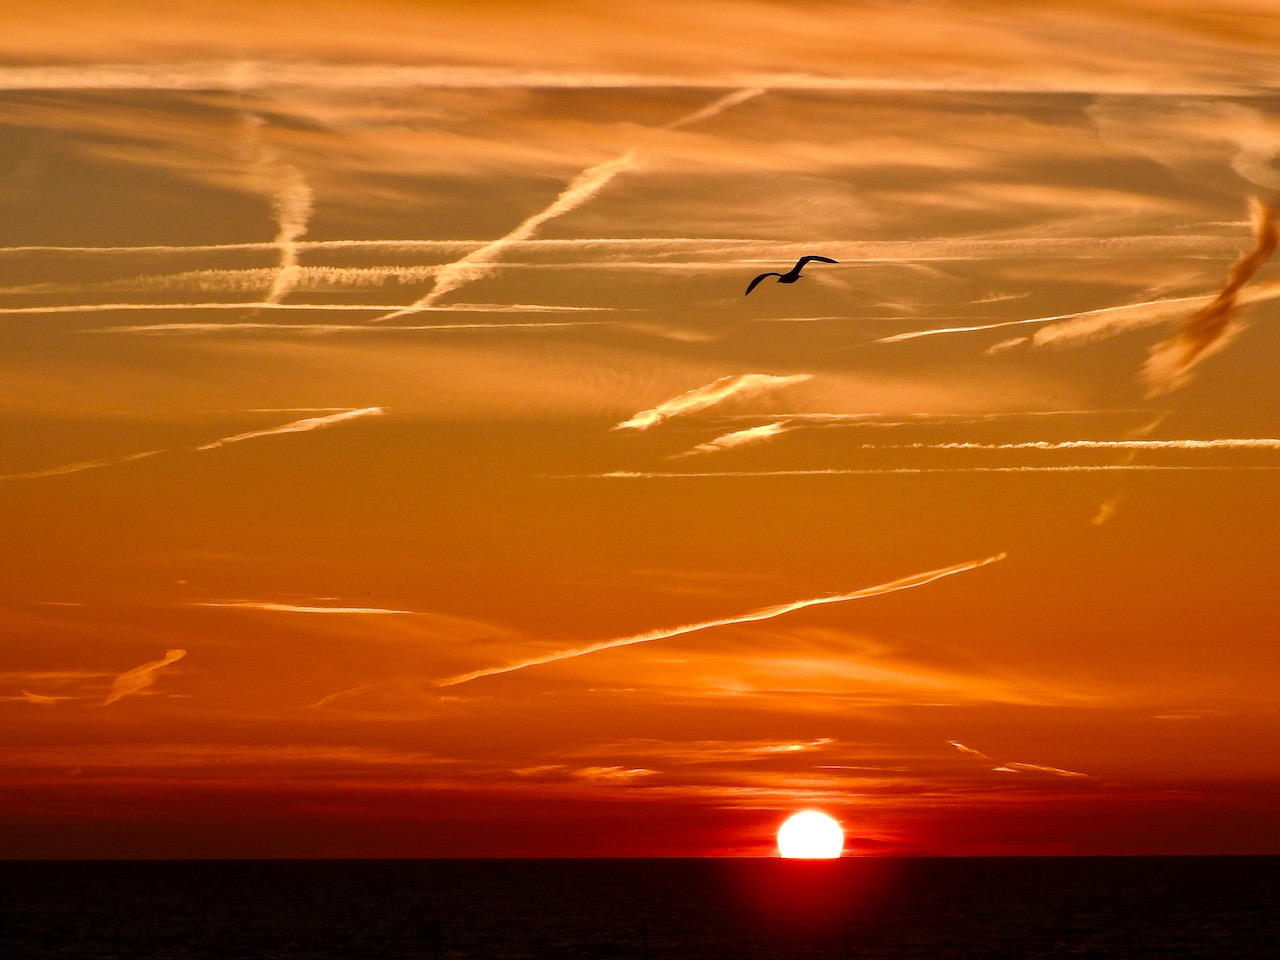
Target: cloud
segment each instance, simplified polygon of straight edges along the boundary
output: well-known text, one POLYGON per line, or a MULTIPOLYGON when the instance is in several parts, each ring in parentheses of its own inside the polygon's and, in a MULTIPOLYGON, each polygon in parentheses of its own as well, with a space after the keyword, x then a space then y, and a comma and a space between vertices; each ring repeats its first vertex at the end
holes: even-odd
POLYGON ((308 431, 324 428, 358 418, 383 415, 387 411, 382 407, 368 407, 348 410, 325 416, 300 419, 281 426, 243 433, 222 438, 195 448, 199 451, 206 451, 255 438, 308 431))
POLYGON ((955 747, 958 751, 984 759, 989 759, 986 754, 955 741, 947 741, 951 746, 955 747))
POLYGON ((812 378, 813 374, 779 375, 754 373, 727 376, 666 401, 652 408, 638 412, 628 419, 615 425, 614 430, 626 429, 644 430, 672 417, 705 409, 738 394, 748 394, 806 381, 812 378))
POLYGON ((883 584, 846 593, 776 605, 737 616, 656 630, 559 651, 501 666, 481 669, 442 680, 436 684, 440 687, 454 686, 484 677, 512 672, 530 667, 578 657, 607 649, 674 637, 721 626, 772 619, 807 607, 869 598, 924 585, 939 579, 978 568, 1004 559, 1006 555, 1002 553, 978 560, 966 562, 902 578, 883 584))
POLYGON ((353 696, 366 691, 372 689, 373 684, 363 684, 330 694, 313 703, 307 705, 307 709, 314 709, 322 707, 333 701, 353 696))
POLYGON ((1153 397, 1169 393, 1186 383, 1192 370, 1204 359, 1226 346, 1240 327, 1237 318, 1239 291, 1271 257, 1280 241, 1276 223, 1276 213, 1272 206, 1255 197, 1249 201, 1255 241, 1253 248, 1241 256, 1230 268, 1224 287, 1210 304, 1187 319, 1173 336, 1153 347, 1142 372, 1148 388, 1147 397, 1153 397))
POLYGON ((784 420, 731 432, 715 438, 680 454, 673 455, 670 459, 677 459, 695 455, 719 452, 770 439, 793 428, 784 420))
POLYGON ((114 678, 110 692, 101 705, 105 707, 114 703, 127 696, 136 694, 153 684, 155 680, 155 674, 161 669, 186 656, 187 651, 182 649, 172 649, 167 651, 162 659, 145 663, 114 678))
POLYGON ((60 696, 39 694, 23 689, 18 696, 0 696, 0 701, 25 702, 45 706, 53 706, 59 701, 77 699, 69 696, 60 696))
POLYGON ((1109 522, 1116 514, 1122 498, 1118 495, 1113 495, 1105 499, 1100 503, 1097 511, 1091 521, 1091 525, 1096 526, 1102 526, 1109 522))

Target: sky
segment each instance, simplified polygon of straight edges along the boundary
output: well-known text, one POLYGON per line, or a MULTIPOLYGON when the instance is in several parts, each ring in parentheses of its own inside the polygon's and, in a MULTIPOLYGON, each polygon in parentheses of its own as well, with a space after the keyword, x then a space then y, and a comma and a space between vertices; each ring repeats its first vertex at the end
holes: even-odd
POLYGON ((1280 188, 1280 25, 1268 0, 1053 2, 516 2, 65 0, 0 16, 0 858, 769 856, 786 815, 818 808, 842 821, 847 855, 1280 854, 1280 613, 1274 601, 1280 483, 1275 195, 1280 188), (749 281, 821 255, 795 284, 749 281))

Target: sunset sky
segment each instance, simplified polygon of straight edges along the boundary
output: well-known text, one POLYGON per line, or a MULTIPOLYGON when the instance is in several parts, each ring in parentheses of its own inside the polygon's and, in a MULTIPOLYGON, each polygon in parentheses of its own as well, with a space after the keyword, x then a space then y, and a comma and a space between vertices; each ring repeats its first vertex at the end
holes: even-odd
POLYGON ((1280 853, 1280 398, 1280 280, 1272 209, 1280 183, 1280 18, 1273 0, 531 2, 60 0, 0 15, 0 857, 770 856, 777 827, 792 811, 821 808, 845 825, 847 855, 1280 853), (807 254, 827 256, 793 285, 747 282, 807 254))

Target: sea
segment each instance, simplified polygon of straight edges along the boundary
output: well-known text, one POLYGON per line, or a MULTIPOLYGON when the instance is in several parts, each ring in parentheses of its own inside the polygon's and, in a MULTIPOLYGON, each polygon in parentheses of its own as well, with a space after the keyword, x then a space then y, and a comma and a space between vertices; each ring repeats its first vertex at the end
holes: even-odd
POLYGON ((1237 958, 1255 960, 1280 956, 1280 857, 1156 857, 1148 858, 846 858, 827 862, 772 859, 199 861, 13 861, 0 863, 0 951, 7 960, 277 960, 587 960, 800 960, 804 958, 894 958, 928 960, 955 958, 1237 958))

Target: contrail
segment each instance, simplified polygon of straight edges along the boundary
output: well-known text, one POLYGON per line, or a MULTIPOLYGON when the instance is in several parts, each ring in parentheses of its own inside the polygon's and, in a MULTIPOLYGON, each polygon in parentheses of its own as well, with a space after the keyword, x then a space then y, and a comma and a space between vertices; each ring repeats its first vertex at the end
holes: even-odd
POLYGON ((1238 292, 1270 258, 1280 242, 1276 224, 1276 210, 1256 197, 1250 197, 1250 208, 1255 240, 1254 247, 1239 258, 1230 268, 1224 287, 1209 305, 1192 315, 1173 336, 1153 347, 1141 374, 1148 385, 1147 398, 1169 393, 1187 382, 1193 368, 1203 359, 1225 346, 1240 327, 1236 320, 1238 292))
POLYGON ((897 444, 864 444, 861 449, 920 449, 953 450, 1041 450, 1046 451, 1084 449, 1159 450, 1171 449, 1184 450, 1227 449, 1280 449, 1280 438, 1222 438, 1206 440, 1194 439, 1160 440, 1128 439, 1118 440, 1031 441, 997 444, 958 442, 897 444))
POLYGON ((1005 772, 1016 773, 1026 771, 1049 773, 1056 776, 1072 778, 1080 778, 1093 779, 1087 774, 1054 767, 1035 764, 1015 762, 1007 762, 992 769, 996 772, 1005 772))
POLYGON ((387 409, 383 407, 367 407, 349 410, 325 416, 302 419, 277 427, 243 433, 219 439, 210 443, 195 448, 199 451, 207 451, 253 438, 309 431, 323 428, 360 417, 383 415, 387 409))
POLYGON ((784 420, 731 432, 698 445, 687 451, 674 455, 668 459, 678 459, 691 456, 718 452, 762 441, 793 429, 785 419, 784 420))
MULTIPOLYGON (((381 407, 352 409, 345 408, 331 415, 302 419, 277 427, 230 436, 193 448, 198 451, 206 451, 251 438, 308 431, 325 427, 359 417, 385 414, 386 408, 381 407)), ((170 452, 167 448, 89 461, 84 461, 16 474, 0 475, 0 481, 32 479, 70 474, 97 468, 122 464, 170 452)))
MULTIPOLYGON (((590 200, 620 174, 637 168, 636 151, 628 151, 621 155, 587 168, 574 177, 549 206, 525 219, 505 235, 465 255, 457 261, 439 267, 432 290, 410 306, 376 318, 373 322, 394 319, 435 303, 442 297, 475 280, 489 276, 492 272, 492 265, 508 246, 528 239, 546 222, 572 211, 590 200)), ((715 115, 765 91, 756 87, 731 93, 667 125, 666 129, 674 129, 715 115)))
POLYGON ((752 87, 732 92, 693 112, 665 125, 659 129, 678 129, 713 117, 735 106, 768 92, 768 87, 752 87))
POLYGON ((156 671, 184 657, 188 651, 181 649, 169 649, 162 659, 146 663, 117 676, 114 680, 109 694, 100 706, 107 706, 129 695, 137 693, 153 684, 156 671))
POLYGON ((991 473, 1057 473, 1135 471, 1144 472, 1267 472, 1280 471, 1280 466, 1180 465, 1127 464, 1030 466, 976 466, 937 468, 911 467, 885 468, 835 468, 700 472, 622 471, 583 474, 545 475, 550 479, 685 479, 809 476, 857 476, 991 473))
POLYGON ((308 606, 267 602, 247 601, 196 602, 193 606, 257 610, 261 611, 312 614, 410 614, 414 611, 398 609, 358 607, 308 606))
POLYGON ((1126 329, 1140 325, 1152 325, 1162 322, 1190 303, 1202 302, 1210 299, 1210 295, 1195 295, 1101 308, 1060 315, 1036 317, 982 324, 942 328, 934 328, 905 332, 874 340, 872 344, 888 344, 926 337, 984 331, 1014 326, 1059 323, 1055 326, 1037 334, 1035 340, 1037 346, 1043 346, 1059 340, 1092 338, 1096 333, 1114 328, 1126 329))
POLYGON ((527 218, 505 235, 449 264, 441 266, 435 276, 435 282, 431 291, 412 305, 392 311, 370 322, 377 322, 399 318, 435 304, 438 299, 473 281, 491 275, 491 265, 507 246, 528 238, 544 223, 576 208, 589 200, 619 174, 635 168, 635 155, 628 153, 588 168, 576 176, 548 207, 527 218))
MULTIPOLYGON (((1120 94, 1149 95, 1151 81, 1141 73, 1122 77, 1103 71, 1063 83, 1028 83, 1025 79, 897 78, 856 73, 833 75, 827 73, 754 71, 666 73, 480 66, 294 61, 204 61, 84 64, 80 65, 11 65, 0 67, 0 90, 70 90, 225 91, 270 90, 283 87, 328 90, 421 90, 425 89, 520 90, 535 88, 582 90, 635 89, 719 89, 731 86, 814 91, 1120 94)), ((1256 87, 1228 79, 1191 77, 1160 88, 1162 96, 1255 96, 1256 87)))
MULTIPOLYGON (((83 313, 125 311, 265 310, 296 311, 384 311, 389 305, 382 304, 346 304, 276 303, 257 301, 251 302, 140 303, 107 303, 28 307, 0 307, 0 314, 10 315, 35 314, 83 313)), ((563 307, 552 305, 526 304, 471 304, 451 304, 445 307, 425 307, 421 309, 448 312, 558 313, 564 311, 587 312, 613 312, 613 307, 563 307)))
POLYGON ((291 324, 254 322, 216 323, 201 323, 197 322, 130 325, 92 329, 82 332, 94 334, 220 334, 266 332, 291 334, 301 336, 326 336, 346 333, 367 335, 375 331, 390 334, 409 332, 441 332, 480 329, 547 329, 589 326, 615 325, 615 321, 572 321, 548 322, 513 322, 407 325, 376 327, 360 324, 327 324, 313 323, 291 324))
POLYGON ((153 450, 146 452, 88 461, 82 461, 44 469, 0 476, 0 481, 32 479, 70 474, 92 469, 126 463, 154 456, 166 451, 161 450, 153 450))
MULTIPOLYGON (((1037 258, 1094 260, 1124 257, 1229 257, 1238 253, 1238 243, 1219 235, 1143 235, 1128 237, 1066 237, 1003 239, 960 239, 944 238, 898 241, 824 241, 824 246, 844 261, 887 264, 1037 258)), ((808 243, 752 238, 662 237, 598 238, 537 238, 515 242, 510 246, 533 253, 590 253, 604 250, 616 256, 630 253, 703 258, 679 263, 722 268, 727 257, 743 264, 774 263, 789 256, 799 257, 812 246, 808 243)), ((54 254, 133 255, 207 253, 277 249, 272 240, 214 244, 121 246, 27 245, 0 247, 0 254, 50 253, 54 254)), ((494 242, 486 239, 375 238, 372 239, 297 240, 299 250, 383 249, 389 251, 414 251, 471 252, 494 242)))
POLYGON ((772 606, 737 616, 652 631, 568 649, 497 667, 481 669, 439 681, 436 686, 443 687, 459 685, 479 678, 512 672, 530 667, 578 657, 611 648, 648 642, 696 632, 720 626, 772 619, 794 611, 813 606, 869 598, 919 586, 1004 559, 1006 554, 1001 553, 979 560, 966 562, 906 577, 883 584, 850 592, 772 606))
POLYGON ((806 381, 812 378, 813 374, 777 375, 753 373, 738 375, 730 375, 666 401, 650 409, 640 411, 627 420, 614 425, 613 430, 628 429, 645 430, 671 417, 704 409, 719 403, 736 394, 747 392, 754 392, 806 381))

